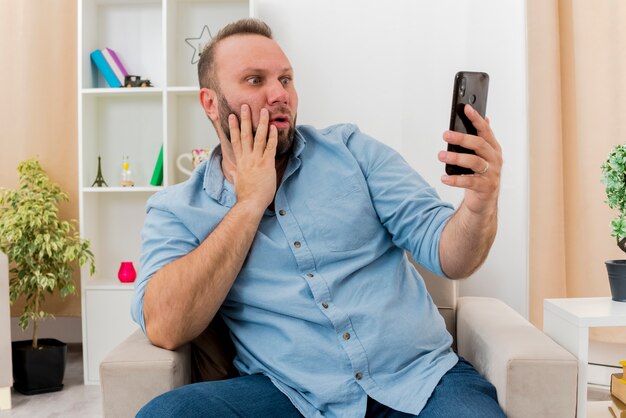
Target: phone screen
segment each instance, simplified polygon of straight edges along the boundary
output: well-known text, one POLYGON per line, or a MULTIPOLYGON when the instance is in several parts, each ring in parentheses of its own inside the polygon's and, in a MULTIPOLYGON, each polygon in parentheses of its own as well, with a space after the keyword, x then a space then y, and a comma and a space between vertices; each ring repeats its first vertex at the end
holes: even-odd
MULTIPOLYGON (((455 131, 472 135, 476 135, 477 133, 475 128, 464 112, 465 105, 470 104, 484 119, 486 112, 486 108, 489 80, 489 74, 482 72, 476 72, 460 71, 455 76, 449 129, 455 131)), ((475 174, 471 169, 454 165, 446 164, 445 170, 448 175, 452 175, 475 174)), ((448 151, 460 153, 475 153, 473 151, 458 145, 448 144, 448 151)))

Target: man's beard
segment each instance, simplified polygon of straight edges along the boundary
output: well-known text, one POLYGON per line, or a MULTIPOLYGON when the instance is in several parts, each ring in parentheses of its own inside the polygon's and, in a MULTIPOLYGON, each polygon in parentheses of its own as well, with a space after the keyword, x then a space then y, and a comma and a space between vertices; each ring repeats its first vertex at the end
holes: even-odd
MULTIPOLYGON (((288 130, 278 129, 278 138, 275 159, 279 159, 291 153, 293 146, 295 134, 295 127, 296 117, 294 116, 293 121, 288 130)), ((239 123, 241 123, 241 118, 240 113, 231 108, 226 99, 225 96, 218 91, 217 93, 221 127, 229 141, 231 141, 230 130, 228 120, 229 114, 236 114, 239 123)), ((277 108, 276 112, 290 115, 288 108, 277 108)), ((256 134, 256 128, 253 127, 252 132, 253 138, 256 134)), ((269 128, 268 130, 268 139, 269 137, 269 128)))

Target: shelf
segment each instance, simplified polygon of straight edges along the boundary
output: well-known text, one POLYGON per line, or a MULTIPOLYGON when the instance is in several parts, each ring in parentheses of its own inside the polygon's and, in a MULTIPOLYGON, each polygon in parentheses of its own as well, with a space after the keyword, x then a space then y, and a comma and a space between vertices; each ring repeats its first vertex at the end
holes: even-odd
POLYGON ((139 87, 135 88, 85 88, 80 91, 85 95, 93 97, 105 96, 118 95, 141 96, 145 96, 156 95, 162 94, 163 89, 158 87, 139 87))
POLYGON ((145 186, 143 187, 85 187, 81 190, 86 193, 154 193, 165 188, 162 186, 145 186))
POLYGON ((250 12, 250 6, 248 0, 231 0, 227 1, 221 0, 203 1, 171 0, 167 2, 166 18, 167 58, 167 85, 179 86, 198 85, 197 67, 198 51, 227 24, 243 17, 247 17, 250 12))
POLYGON ((96 260, 96 273, 90 277, 85 268, 81 270, 84 277, 84 284, 111 284, 118 283, 117 275, 121 262, 132 261, 138 274, 139 274, 141 244, 141 232, 146 214, 145 207, 147 199, 151 194, 147 192, 98 192, 86 193, 82 190, 82 196, 83 216, 81 226, 82 236, 90 241, 92 250, 96 260))
POLYGON ((135 282, 129 283, 124 283, 120 282, 117 278, 113 278, 105 279, 99 278, 101 279, 87 279, 83 285, 85 290, 113 290, 134 291, 135 282))
POLYGON ((81 15, 79 27, 80 35, 79 43, 80 47, 81 74, 82 88, 89 88, 108 87, 108 85, 94 64, 90 61, 90 53, 96 49, 109 48, 115 51, 129 74, 138 75, 143 79, 150 79, 153 85, 159 86, 164 84, 163 50, 161 41, 163 32, 163 12, 161 0, 139 1, 121 1, 83 0, 79 11, 81 15))
POLYGON ((121 283, 117 277, 121 262, 132 261, 139 277, 142 241, 141 234, 146 215, 146 203, 151 196, 165 187, 185 180, 187 176, 177 166, 176 161, 180 158, 181 166, 188 167, 183 160, 194 149, 215 147, 220 142, 200 103, 196 61, 198 50, 226 24, 250 15, 252 6, 248 0, 77 0, 78 114, 79 192, 80 233, 82 238, 89 240, 96 264, 96 273, 90 277, 87 265, 81 268, 84 379, 87 384, 98 383, 100 363, 106 354, 137 328, 129 314, 135 283, 121 283), (150 80, 153 87, 135 88, 111 88, 90 58, 92 51, 108 47, 115 52, 128 73, 150 80), (163 186, 151 186, 150 182, 161 148, 163 152, 163 186), (123 160, 128 159, 135 187, 121 187, 123 160), (99 172, 110 187, 91 187, 99 172))
POLYGON ((149 186, 160 149, 163 144, 163 96, 156 94, 131 94, 101 94, 84 95, 82 105, 83 129, 82 134, 83 142, 82 153, 83 169, 82 174, 82 186, 91 186, 96 178, 98 170, 98 157, 101 156, 101 170, 106 183, 112 187, 120 185, 121 179, 123 157, 128 156, 136 188, 149 186))
POLYGON ((181 86, 179 87, 168 87, 167 90, 168 93, 199 93, 200 90, 198 86, 181 86))
MULTIPOLYGON (((202 108, 196 91, 180 93, 168 94, 168 104, 167 137, 173 139, 167 143, 167 153, 168 157, 166 174, 166 184, 175 184, 185 180, 189 177, 177 168, 177 159, 183 154, 191 153, 192 149, 212 149, 219 144, 219 140, 210 122, 202 108)), ((190 165, 184 164, 185 168, 190 169, 190 165)))
POLYGON ((91 0, 96 4, 100 6, 106 6, 110 5, 117 6, 123 5, 146 4, 158 3, 158 0, 103 0, 91 0))

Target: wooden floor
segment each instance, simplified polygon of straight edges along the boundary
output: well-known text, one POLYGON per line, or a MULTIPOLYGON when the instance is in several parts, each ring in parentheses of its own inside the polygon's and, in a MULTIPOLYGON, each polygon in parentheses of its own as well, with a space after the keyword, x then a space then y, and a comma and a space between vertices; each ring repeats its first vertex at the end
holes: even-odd
POLYGON ((0 418, 97 418, 102 417, 100 385, 83 386, 83 373, 82 350, 81 345, 68 345, 68 360, 64 380, 64 387, 62 391, 37 395, 26 396, 12 390, 12 409, 0 411, 0 418))

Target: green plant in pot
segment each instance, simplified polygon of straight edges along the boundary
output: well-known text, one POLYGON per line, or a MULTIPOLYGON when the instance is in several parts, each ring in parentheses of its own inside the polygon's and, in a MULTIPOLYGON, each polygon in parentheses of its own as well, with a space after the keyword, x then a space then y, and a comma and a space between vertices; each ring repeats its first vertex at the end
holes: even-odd
MULTIPOLYGON (((615 237, 618 246, 622 251, 626 252, 626 144, 614 146, 605 162, 602 165, 602 182, 605 186, 608 207, 619 210, 619 215, 611 221, 612 232, 611 236, 615 237)), ((626 302, 626 260, 609 260, 605 263, 607 268, 612 296, 612 300, 626 302)))
POLYGON ((19 163, 19 187, 15 190, 0 188, 0 251, 6 253, 11 263, 10 276, 10 300, 12 304, 20 297, 25 297, 25 307, 19 319, 19 326, 25 330, 32 323, 32 341, 17 341, 12 344, 14 388, 27 395, 62 390, 67 348, 66 344, 55 339, 38 339, 38 322, 53 316, 44 310, 45 297, 58 289, 62 298, 75 292, 72 267, 77 262, 81 267, 89 262, 91 275, 95 272, 94 258, 88 241, 81 240, 75 228, 75 221, 59 221, 58 216, 58 203, 68 200, 67 194, 55 183, 51 181, 37 160, 31 159, 19 163))

